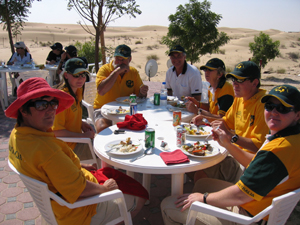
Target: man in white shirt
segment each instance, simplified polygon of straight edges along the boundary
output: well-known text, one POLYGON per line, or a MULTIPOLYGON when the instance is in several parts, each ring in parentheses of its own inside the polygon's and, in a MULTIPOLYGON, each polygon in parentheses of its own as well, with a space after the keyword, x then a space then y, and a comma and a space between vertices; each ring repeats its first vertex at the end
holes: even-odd
POLYGON ((177 96, 180 100, 187 96, 191 96, 200 102, 201 98, 202 86, 202 81, 200 72, 195 66, 191 65, 186 62, 186 53, 183 47, 179 45, 175 45, 177 46, 172 47, 169 54, 171 61, 173 65, 168 70, 166 74, 166 87, 168 90, 168 96, 177 96))

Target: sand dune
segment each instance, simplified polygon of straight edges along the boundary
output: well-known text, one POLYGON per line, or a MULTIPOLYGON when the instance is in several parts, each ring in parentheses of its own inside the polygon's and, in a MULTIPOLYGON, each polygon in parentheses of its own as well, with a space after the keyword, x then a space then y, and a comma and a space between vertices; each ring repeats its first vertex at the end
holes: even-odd
MULTIPOLYGON (((164 53, 169 49, 164 45, 160 44, 161 37, 166 35, 168 31, 167 27, 152 25, 154 26, 130 27, 107 27, 105 34, 105 38, 106 46, 113 48, 120 44, 128 44, 133 50, 132 66, 137 67, 143 80, 148 80, 144 70, 148 55, 157 55, 158 70, 157 75, 150 80, 155 81, 164 81, 167 68, 167 60, 170 58, 164 53)), ((23 40, 30 49, 32 55, 37 64, 41 64, 45 62, 46 57, 51 49, 48 47, 41 47, 41 43, 56 42, 60 42, 65 46, 73 44, 77 41, 83 42, 89 40, 92 36, 84 31, 80 25, 72 24, 54 24, 32 23, 26 23, 21 35, 17 37, 17 41, 23 40)), ((263 75, 263 79, 269 83, 277 84, 291 80, 298 80, 300 72, 300 64, 298 60, 293 60, 289 57, 288 53, 299 53, 300 45, 300 33, 288 33, 273 29, 262 31, 268 35, 274 40, 279 40, 281 44, 280 51, 282 56, 270 62, 262 71, 268 73, 263 75), (284 69, 286 73, 282 74, 275 73, 279 69, 284 69), (285 78, 290 80, 283 80, 285 78)), ((231 39, 228 44, 219 48, 226 52, 223 54, 208 54, 201 57, 200 62, 194 63, 198 68, 207 62, 210 58, 217 57, 222 59, 225 63, 227 68, 233 69, 236 64, 241 61, 247 60, 252 57, 249 48, 249 43, 254 41, 254 36, 259 34, 261 31, 251 29, 222 27, 218 30, 225 32, 231 39)), ((11 55, 7 32, 3 31, 2 26, 0 26, 0 60, 8 60, 11 55)), ((273 85, 267 84, 267 89, 273 85)), ((93 31, 93 26, 89 28, 93 31)))

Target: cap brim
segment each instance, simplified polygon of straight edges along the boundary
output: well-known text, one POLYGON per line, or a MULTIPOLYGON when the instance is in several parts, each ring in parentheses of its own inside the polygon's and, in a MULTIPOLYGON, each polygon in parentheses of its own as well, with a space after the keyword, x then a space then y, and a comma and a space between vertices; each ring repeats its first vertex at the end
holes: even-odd
POLYGON ((77 68, 77 70, 76 68, 72 74, 75 75, 84 71, 85 72, 89 73, 89 71, 87 69, 83 68, 77 68))
POLYGON ((217 70, 217 68, 206 66, 202 66, 201 65, 200 70, 208 69, 213 70, 217 70))
POLYGON ((130 56, 126 57, 120 54, 114 54, 114 57, 118 56, 119 57, 123 57, 121 58, 128 59, 130 57, 132 56, 130 56))
POLYGON ((175 52, 178 53, 183 53, 183 51, 175 50, 171 52, 170 52, 168 56, 169 56, 173 53, 175 52))
POLYGON ((289 107, 294 107, 294 106, 287 103, 283 100, 277 96, 268 94, 269 95, 265 95, 261 100, 262 103, 265 103, 270 99, 268 98, 273 97, 279 100, 284 106, 289 107))
POLYGON ((248 77, 239 76, 241 75, 233 74, 232 72, 227 74, 226 73, 226 78, 234 77, 238 79, 245 79, 248 77))

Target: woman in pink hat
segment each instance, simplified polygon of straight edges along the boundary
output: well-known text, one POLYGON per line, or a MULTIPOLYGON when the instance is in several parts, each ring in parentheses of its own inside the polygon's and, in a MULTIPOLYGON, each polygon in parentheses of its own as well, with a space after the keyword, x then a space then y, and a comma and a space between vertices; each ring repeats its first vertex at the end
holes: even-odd
MULTIPOLYGON (((64 142, 56 138, 51 128, 56 114, 61 112, 72 106, 74 99, 71 95, 59 90, 51 88, 45 80, 41 78, 30 78, 22 83, 19 87, 17 93, 17 99, 9 106, 5 112, 5 116, 17 119, 17 123, 10 136, 9 145, 9 160, 12 164, 20 173, 41 181, 47 184, 50 191, 61 196, 68 202, 73 203, 80 198, 96 195, 119 188, 124 194, 127 208, 131 210, 132 217, 140 211, 145 201, 149 198, 148 192, 143 188, 141 184, 119 171, 109 168, 105 168, 95 171, 88 171, 92 166, 85 166, 80 164, 80 160, 64 142)), ((107 222, 119 217, 119 212, 117 203, 112 201, 71 209, 60 205, 54 201, 51 201, 53 211, 59 225, 79 224, 84 225, 93 224, 106 224, 107 222)))

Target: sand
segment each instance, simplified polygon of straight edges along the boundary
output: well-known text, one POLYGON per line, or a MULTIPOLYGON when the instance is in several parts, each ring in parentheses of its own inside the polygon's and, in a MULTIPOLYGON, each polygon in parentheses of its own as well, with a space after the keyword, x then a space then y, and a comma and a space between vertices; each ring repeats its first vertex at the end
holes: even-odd
MULTIPOLYGON (((144 26, 140 27, 108 27, 105 33, 105 38, 106 46, 114 48, 120 44, 126 44, 130 46, 132 50, 132 60, 131 65, 137 68, 143 80, 149 80, 146 75, 145 68, 147 57, 154 55, 157 57, 158 69, 157 74, 150 79, 151 81, 164 81, 167 68, 167 62, 169 58, 166 54, 168 48, 160 43, 162 36, 166 35, 168 31, 168 27, 158 26, 144 26)), ((89 40, 92 36, 84 31, 80 25, 60 24, 26 23, 21 35, 17 37, 14 41, 24 41, 29 48, 34 60, 38 64, 43 64, 50 50, 50 46, 42 47, 41 44, 60 42, 65 46, 73 44, 77 41, 83 42, 89 40)), ((294 85, 300 88, 300 64, 298 59, 294 60, 289 57, 288 53, 299 53, 300 45, 300 32, 289 33, 272 29, 262 31, 269 35, 274 41, 279 40, 281 44, 280 47, 281 56, 269 62, 262 70, 262 87, 269 90, 275 85, 286 83, 294 85), (278 74, 277 70, 284 71, 278 74)), ((211 58, 217 57, 223 60, 230 71, 239 62, 247 60, 252 56, 249 49, 249 43, 254 41, 254 36, 259 34, 260 30, 256 30, 241 28, 234 28, 222 27, 218 30, 225 32, 231 39, 229 43, 219 48, 225 53, 223 54, 207 54, 201 57, 199 62, 193 64, 199 68, 211 58)), ((7 32, 3 30, 1 25, 0 30, 0 60, 7 61, 11 55, 7 32)), ((203 81, 206 78, 202 77, 203 81)))

